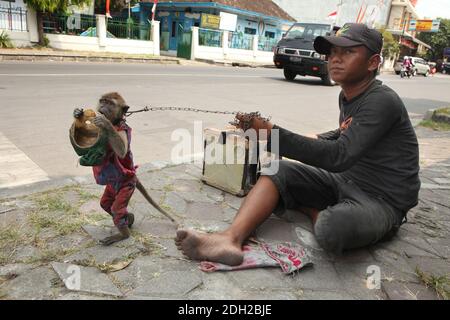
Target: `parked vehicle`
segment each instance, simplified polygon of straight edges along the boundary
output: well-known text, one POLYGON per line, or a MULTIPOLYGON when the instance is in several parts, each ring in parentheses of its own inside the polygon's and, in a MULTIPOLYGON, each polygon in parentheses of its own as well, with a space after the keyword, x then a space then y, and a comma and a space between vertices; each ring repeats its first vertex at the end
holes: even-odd
POLYGON ((394 70, 397 75, 399 75, 401 71, 404 59, 406 58, 410 58, 412 59, 413 67, 414 67, 412 76, 418 75, 422 75, 426 77, 429 76, 431 70, 429 64, 424 59, 417 57, 410 57, 406 56, 396 61, 394 66, 394 70))
POLYGON ((430 67, 428 63, 428 62, 421 58, 413 57, 412 58, 414 67, 415 75, 422 75, 426 77, 428 77, 430 73, 430 67))
POLYGON ((335 83, 331 78, 328 72, 328 65, 327 56, 321 55, 314 51, 313 44, 316 37, 330 35, 336 32, 340 28, 326 24, 304 23, 295 23, 287 32, 285 36, 280 40, 274 50, 274 63, 277 68, 283 68, 286 80, 291 81, 298 75, 306 76, 307 75, 321 78, 325 85, 334 85, 335 83))
POLYGON ((445 62, 444 64, 443 62, 442 69, 442 73, 445 74, 450 74, 450 62, 445 62))
POLYGON ((398 59, 395 63, 394 66, 394 70, 397 75, 400 75, 402 69, 403 63, 403 57, 402 59, 398 59))

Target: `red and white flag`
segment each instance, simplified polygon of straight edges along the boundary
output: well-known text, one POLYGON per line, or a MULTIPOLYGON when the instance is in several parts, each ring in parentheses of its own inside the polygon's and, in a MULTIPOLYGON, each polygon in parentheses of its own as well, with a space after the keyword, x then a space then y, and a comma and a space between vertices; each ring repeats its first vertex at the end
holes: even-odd
POLYGON ((112 18, 111 14, 110 13, 110 0, 106 0, 106 17, 108 18, 112 18))
POLYGON ((154 3, 152 9, 152 21, 154 21, 156 11, 157 3, 158 5, 158 0, 154 0, 154 3))
POLYGON ((331 12, 327 17, 328 19, 335 20, 337 17, 337 11, 333 11, 335 12, 331 12))

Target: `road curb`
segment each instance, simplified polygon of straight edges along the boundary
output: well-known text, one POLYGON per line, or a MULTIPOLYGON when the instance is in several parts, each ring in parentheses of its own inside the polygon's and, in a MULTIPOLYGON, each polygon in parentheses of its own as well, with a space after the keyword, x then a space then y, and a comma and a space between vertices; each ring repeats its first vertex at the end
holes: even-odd
POLYGON ((180 64, 180 59, 154 58, 145 58, 123 57, 94 56, 76 55, 48 54, 20 54, 0 53, 0 61, 49 61, 72 62, 110 62, 123 63, 127 62, 136 63, 169 64, 180 64))
MULTIPOLYGON (((5 200, 25 196, 30 194, 44 192, 68 186, 91 184, 95 182, 91 173, 87 175, 71 177, 61 177, 15 187, 5 188, 0 188, 0 200, 5 200)), ((167 161, 153 161, 148 163, 138 166, 138 177, 139 175, 139 171, 156 171, 175 166, 191 163, 193 162, 188 161, 181 163, 175 163, 167 161)))
POLYGON ((213 65, 225 66, 230 67, 239 67, 260 68, 275 68, 275 66, 274 65, 266 64, 254 64, 250 62, 231 61, 223 60, 218 60, 206 59, 196 58, 195 61, 196 61, 213 65))

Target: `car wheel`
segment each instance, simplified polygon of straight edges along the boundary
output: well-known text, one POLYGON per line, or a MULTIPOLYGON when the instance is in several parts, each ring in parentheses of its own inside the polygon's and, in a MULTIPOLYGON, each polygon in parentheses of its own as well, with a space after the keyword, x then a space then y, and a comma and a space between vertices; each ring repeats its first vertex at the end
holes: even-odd
POLYGON ((291 70, 290 70, 286 68, 284 70, 284 75, 285 79, 289 81, 293 81, 297 75, 296 73, 291 70))
POLYGON ((395 71, 395 74, 398 75, 400 74, 400 71, 395 71))
POLYGON ((331 78, 329 74, 326 75, 321 78, 322 80, 324 85, 328 86, 332 86, 336 85, 336 82, 331 78))
POLYGON ((442 71, 443 74, 446 74, 447 72, 444 68, 442 71))

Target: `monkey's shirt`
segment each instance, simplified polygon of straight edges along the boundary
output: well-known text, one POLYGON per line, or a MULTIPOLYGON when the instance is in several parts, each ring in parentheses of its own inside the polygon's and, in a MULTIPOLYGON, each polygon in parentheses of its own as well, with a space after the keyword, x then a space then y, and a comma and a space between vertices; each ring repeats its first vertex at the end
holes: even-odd
POLYGON ((136 173, 136 167, 134 166, 133 157, 130 146, 131 144, 131 137, 132 129, 127 125, 125 121, 121 121, 118 125, 114 127, 116 131, 126 131, 128 143, 128 151, 125 157, 121 159, 118 157, 109 144, 107 146, 107 150, 106 155, 101 165, 95 166, 93 168, 93 173, 97 184, 102 185, 110 185, 117 191, 120 189, 124 182, 129 181, 135 177, 136 173))

